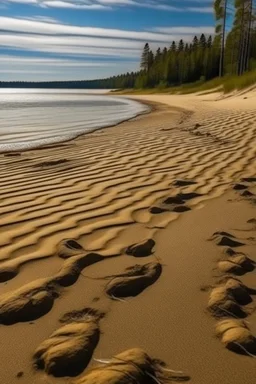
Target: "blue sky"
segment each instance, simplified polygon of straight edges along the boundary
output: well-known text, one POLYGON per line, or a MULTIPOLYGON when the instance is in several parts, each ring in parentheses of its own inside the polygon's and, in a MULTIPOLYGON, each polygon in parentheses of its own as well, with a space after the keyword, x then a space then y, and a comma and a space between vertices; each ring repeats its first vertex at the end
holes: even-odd
POLYGON ((169 46, 173 40, 190 40, 195 34, 212 33, 214 24, 212 6, 212 0, 41 0, 0 0, 0 80, 69 80, 101 78, 120 73, 138 70, 141 52, 145 42, 148 42, 154 51, 158 47, 169 46))

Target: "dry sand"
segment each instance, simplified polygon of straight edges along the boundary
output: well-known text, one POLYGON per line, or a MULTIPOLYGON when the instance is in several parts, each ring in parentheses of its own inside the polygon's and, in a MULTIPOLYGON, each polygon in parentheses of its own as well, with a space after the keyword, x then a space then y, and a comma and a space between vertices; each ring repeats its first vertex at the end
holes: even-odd
POLYGON ((256 96, 253 92, 222 99, 219 94, 181 96, 161 95, 137 96, 141 100, 153 104, 153 112, 111 128, 103 129, 62 144, 16 154, 0 154, 0 223, 1 227, 0 248, 0 329, 1 383, 91 383, 152 383, 184 378, 195 384, 253 384, 256 376, 255 351, 256 320, 255 307, 256 190, 256 96), (92 359, 113 359, 99 369, 89 371, 100 364, 92 359), (168 372, 156 358, 165 362, 172 370, 185 372, 168 372), (237 353, 237 343, 252 355, 237 353), (54 378, 65 374, 70 377, 54 378))

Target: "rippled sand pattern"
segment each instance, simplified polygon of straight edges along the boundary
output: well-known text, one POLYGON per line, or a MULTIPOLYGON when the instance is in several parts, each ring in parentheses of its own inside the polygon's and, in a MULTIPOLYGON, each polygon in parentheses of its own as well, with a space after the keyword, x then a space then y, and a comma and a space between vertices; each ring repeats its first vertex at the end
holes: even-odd
POLYGON ((38 150, 25 152, 18 156, 0 155, 0 204, 1 226, 0 249, 0 272, 7 269, 17 268, 33 259, 50 257, 55 254, 57 244, 65 238, 77 239, 86 251, 93 251, 105 256, 119 254, 128 245, 154 236, 155 232, 177 218, 179 213, 168 212, 158 215, 150 214, 149 208, 163 199, 181 192, 196 192, 202 195, 188 202, 188 206, 193 209, 208 199, 221 195, 231 184, 242 176, 255 176, 256 136, 256 115, 254 110, 232 112, 219 108, 217 102, 215 109, 208 109, 206 105, 200 111, 193 114, 185 111, 172 110, 164 106, 145 117, 140 117, 131 122, 124 123, 117 127, 101 130, 70 142, 38 150), (184 187, 177 187, 172 184, 177 179, 194 180, 196 184, 184 187))

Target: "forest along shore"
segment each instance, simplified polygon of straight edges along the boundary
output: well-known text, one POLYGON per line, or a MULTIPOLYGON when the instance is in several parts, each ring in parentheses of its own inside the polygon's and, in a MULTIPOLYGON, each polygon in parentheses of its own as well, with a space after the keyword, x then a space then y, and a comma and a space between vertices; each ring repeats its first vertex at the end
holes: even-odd
POLYGON ((220 94, 179 96, 158 95, 138 96, 141 100, 155 104, 152 113, 135 118, 118 126, 99 130, 70 141, 39 149, 0 155, 0 213, 1 217, 0 264, 1 293, 0 298, 1 378, 4 383, 56 383, 56 377, 62 377, 63 383, 123 383, 131 375, 140 384, 147 378, 149 383, 181 380, 199 384, 252 384, 255 378, 256 332, 255 299, 256 193, 256 134, 255 95, 254 91, 222 100, 220 94))

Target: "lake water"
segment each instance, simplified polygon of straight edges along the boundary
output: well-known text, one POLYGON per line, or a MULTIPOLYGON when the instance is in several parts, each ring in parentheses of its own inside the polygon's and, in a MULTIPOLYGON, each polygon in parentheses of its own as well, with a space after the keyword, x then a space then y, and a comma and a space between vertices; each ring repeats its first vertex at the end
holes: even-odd
POLYGON ((134 101, 124 98, 120 98, 103 94, 104 91, 68 90, 10 89, 0 89, 0 152, 23 150, 40 146, 68 140, 76 137, 81 134, 100 128, 110 126, 131 118, 147 110, 146 106, 134 101))

